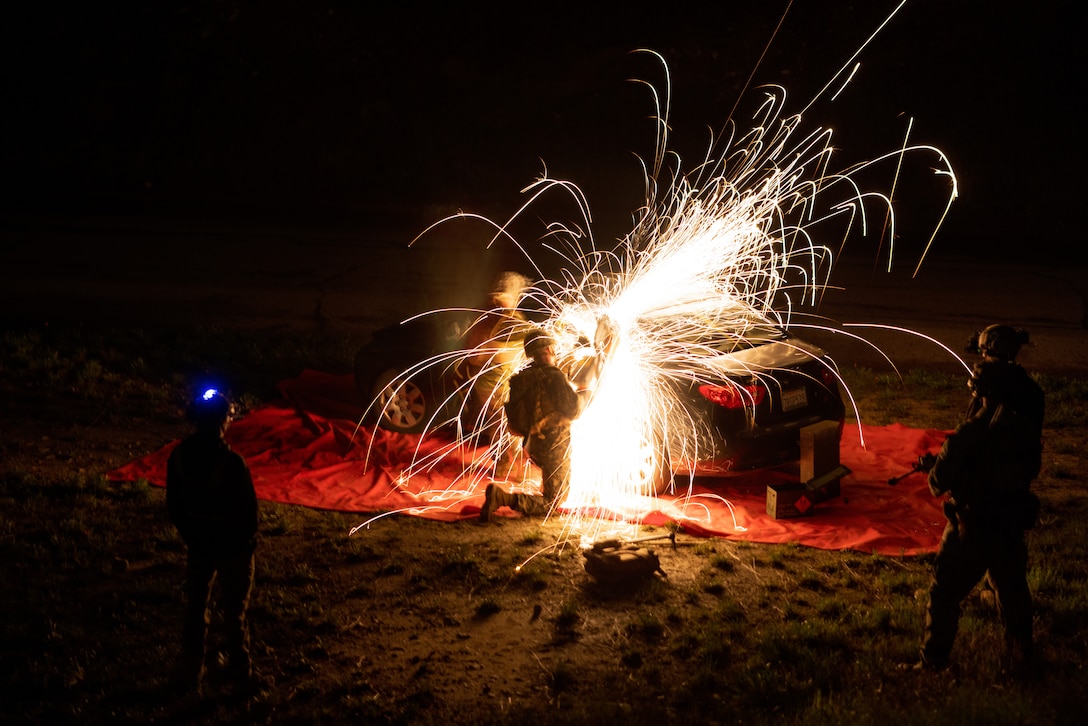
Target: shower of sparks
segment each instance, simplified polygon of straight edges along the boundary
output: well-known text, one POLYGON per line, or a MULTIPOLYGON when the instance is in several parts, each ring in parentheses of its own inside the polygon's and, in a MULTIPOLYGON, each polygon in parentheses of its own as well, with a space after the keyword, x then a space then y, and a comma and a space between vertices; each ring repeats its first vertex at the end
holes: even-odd
MULTIPOLYGON (((854 235, 895 239, 895 216, 890 194, 861 187, 859 172, 890 164, 896 175, 905 157, 920 154, 936 160, 934 174, 948 181, 947 209, 956 195, 956 179, 942 151, 928 146, 909 146, 843 171, 832 171, 832 130, 801 131, 802 116, 785 114, 785 90, 766 87, 748 132, 712 142, 706 157, 689 172, 668 148, 667 115, 659 107, 656 152, 646 172, 647 197, 633 230, 612 250, 599 250, 589 234, 588 205, 575 185, 544 177, 526 189, 530 201, 494 235, 513 241, 539 272, 530 254, 507 231, 509 224, 539 196, 554 189, 567 192, 581 210, 584 224, 575 228, 553 225, 546 244, 566 261, 562 280, 541 280, 529 291, 527 308, 546 310, 543 326, 557 340, 557 357, 572 369, 591 354, 602 330, 612 330, 617 342, 600 371, 590 404, 572 426, 572 480, 570 490, 557 506, 563 514, 564 539, 588 542, 607 536, 631 535, 648 512, 659 511, 677 522, 706 520, 708 510, 690 488, 677 490, 672 474, 694 474, 694 465, 713 449, 708 424, 687 406, 682 392, 702 383, 729 381, 727 375, 766 378, 774 373, 724 354, 765 336, 776 327, 791 327, 820 298, 837 255, 854 235)), ((419 491, 421 507, 446 507, 481 494, 505 448, 518 448, 519 440, 506 434, 503 417, 458 424, 459 435, 445 447, 421 449, 402 479, 407 482, 443 466, 450 453, 480 452, 447 489, 419 491)), ((401 386, 427 367, 449 378, 472 351, 458 350, 421 362, 394 382, 401 386)), ((461 380, 442 409, 458 408, 470 389, 472 380, 461 380)), ((796 344, 797 357, 815 357, 809 348, 796 344)), ((839 378, 832 364, 826 363, 829 382, 839 378)), ((750 391, 738 385, 737 394, 751 397, 750 391)), ((437 413, 429 428, 445 422, 437 413)))

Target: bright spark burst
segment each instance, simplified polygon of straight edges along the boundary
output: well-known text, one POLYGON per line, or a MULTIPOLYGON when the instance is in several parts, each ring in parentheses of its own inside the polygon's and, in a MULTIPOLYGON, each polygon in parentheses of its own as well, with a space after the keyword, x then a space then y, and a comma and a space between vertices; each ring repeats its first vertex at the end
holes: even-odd
MULTIPOLYGON (((575 229, 554 224, 547 244, 567 261, 563 280, 540 280, 529 298, 548 314, 543 325, 556 339, 559 358, 571 361, 588 354, 602 319, 618 333, 618 344, 601 373, 590 405, 572 427, 572 485, 560 509, 573 515, 563 520, 567 539, 581 538, 583 542, 634 531, 647 513, 658 509, 677 522, 705 520, 708 509, 689 491, 658 498, 661 480, 699 458, 709 448, 707 424, 689 411, 677 391, 694 383, 721 381, 724 374, 742 372, 722 369, 721 350, 761 334, 770 326, 790 326, 804 304, 813 305, 828 282, 834 259, 853 235, 871 236, 871 218, 881 221, 880 237, 895 240, 895 216, 890 194, 861 187, 860 172, 882 164, 893 164, 896 176, 906 156, 921 154, 936 160, 935 175, 948 181, 948 197, 940 221, 957 195, 956 180, 945 154, 932 146, 906 146, 871 161, 834 172, 831 129, 802 132, 801 114, 785 114, 786 92, 780 87, 767 87, 747 133, 712 142, 705 158, 687 173, 667 144, 668 115, 658 108, 659 128, 654 158, 646 173, 647 200, 632 231, 612 250, 598 250, 592 241, 588 205, 575 185, 544 176, 525 190, 530 200, 494 235, 512 240, 535 267, 531 254, 506 232, 511 222, 543 194, 556 188, 569 194, 581 211, 584 224, 575 229)), ((447 489, 425 493, 423 506, 449 506, 492 478, 487 462, 497 460, 512 440, 503 433, 504 420, 477 421, 476 431, 433 453, 418 456, 403 477, 423 476, 454 450, 471 449, 483 430, 493 442, 485 456, 447 489)), ((425 361, 401 377, 402 384, 425 367, 454 368, 471 352, 460 350, 425 361)), ((742 371, 759 378, 773 373, 753 366, 742 371)), ((465 393, 471 382, 464 382, 448 403, 465 393)), ((812 356, 809 350, 798 347, 798 356, 812 356)))

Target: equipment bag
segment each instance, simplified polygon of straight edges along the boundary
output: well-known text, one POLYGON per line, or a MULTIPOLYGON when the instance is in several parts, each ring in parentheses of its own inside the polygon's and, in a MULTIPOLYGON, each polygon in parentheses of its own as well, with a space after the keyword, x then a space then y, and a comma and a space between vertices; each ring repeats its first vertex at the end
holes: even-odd
POLYGON ((629 543, 621 543, 615 540, 596 544, 583 552, 585 560, 585 570, 595 579, 606 584, 622 584, 640 581, 659 573, 663 576, 667 575, 661 570, 659 557, 651 550, 629 543))

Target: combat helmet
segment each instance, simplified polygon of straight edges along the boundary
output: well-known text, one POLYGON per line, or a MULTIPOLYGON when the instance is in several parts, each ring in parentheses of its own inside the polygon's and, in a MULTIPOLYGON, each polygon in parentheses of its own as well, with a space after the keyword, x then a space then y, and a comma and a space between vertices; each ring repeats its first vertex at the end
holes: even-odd
POLYGON ((555 340, 545 332, 539 328, 535 328, 526 334, 523 345, 525 353, 528 357, 535 358, 544 348, 555 346, 555 340))
POLYGON ((190 419, 198 429, 216 431, 227 423, 234 411, 234 407, 227 398, 215 388, 209 388, 194 399, 190 404, 188 414, 190 419))
POLYGON ((1003 324, 995 324, 987 327, 972 338, 967 347, 967 352, 981 355, 986 358, 1010 362, 1014 360, 1021 347, 1029 342, 1028 331, 1003 324))

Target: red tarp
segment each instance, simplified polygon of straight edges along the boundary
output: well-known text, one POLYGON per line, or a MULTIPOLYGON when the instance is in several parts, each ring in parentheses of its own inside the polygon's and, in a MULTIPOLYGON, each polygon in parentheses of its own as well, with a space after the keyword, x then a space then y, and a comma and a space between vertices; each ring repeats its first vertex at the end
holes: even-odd
MULTIPOLYGON (((369 513, 394 511, 444 521, 475 518, 483 501, 485 461, 474 467, 474 460, 486 456, 486 450, 466 450, 436 436, 400 435, 369 427, 355 428, 362 411, 355 398, 351 377, 306 371, 298 378, 279 384, 286 401, 256 409, 233 423, 226 435, 231 446, 248 460, 259 499, 335 511, 369 513), (418 472, 404 476, 412 459, 435 461, 418 472)), ((791 542, 826 549, 849 549, 895 555, 930 552, 936 549, 944 523, 939 500, 930 494, 924 475, 912 475, 893 488, 886 482, 910 469, 921 453, 938 449, 947 432, 913 429, 897 424, 880 427, 847 425, 842 439, 841 461, 851 472, 841 480, 841 495, 816 505, 806 517, 776 520, 766 513, 767 484, 789 481, 787 475, 773 471, 756 471, 721 479, 698 479, 684 495, 645 499, 641 521, 656 525, 679 520, 687 533, 766 543, 791 542)), ((107 474, 112 481, 146 480, 155 485, 165 485, 166 461, 174 443, 107 474)))

